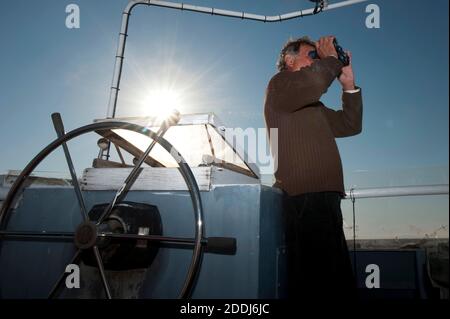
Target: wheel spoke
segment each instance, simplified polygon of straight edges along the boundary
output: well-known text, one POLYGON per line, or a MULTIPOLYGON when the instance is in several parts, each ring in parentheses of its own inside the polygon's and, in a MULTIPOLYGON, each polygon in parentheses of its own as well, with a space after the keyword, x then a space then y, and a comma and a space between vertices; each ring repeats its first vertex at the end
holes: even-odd
POLYGON ((103 264, 99 250, 97 246, 94 246, 93 249, 94 254, 98 265, 100 274, 105 291, 107 298, 108 299, 112 299, 112 298, 109 286, 107 281, 103 264))
POLYGON ((162 125, 156 134, 157 138, 153 140, 146 150, 141 156, 136 164, 130 173, 125 180, 123 184, 118 191, 117 191, 113 200, 107 207, 98 220, 97 225, 101 224, 110 214, 114 206, 118 203, 122 201, 128 191, 131 187, 141 171, 141 167, 145 159, 149 154, 157 142, 157 139, 165 133, 169 127, 165 125, 162 125))
MULTIPOLYGON (((49 299, 55 298, 54 297, 59 287, 65 278, 67 277, 68 273, 64 272, 63 272, 61 276, 59 278, 57 282, 56 282, 48 296, 49 299)), ((70 264, 77 264, 79 259, 81 256, 81 250, 77 250, 77 251, 69 263, 70 264)))
POLYGON ((163 136, 171 126, 176 124, 180 119, 180 114, 177 110, 171 117, 164 120, 154 137, 152 141, 144 153, 142 154, 132 170, 125 180, 123 184, 116 193, 113 200, 107 207, 98 220, 96 225, 100 225, 110 214, 115 205, 121 201, 126 195, 128 191, 131 187, 135 181, 141 171, 141 167, 145 160, 148 156, 155 145, 159 142, 159 138, 163 136))
MULTIPOLYGON (((98 237, 102 237, 120 239, 127 239, 144 240, 162 242, 172 243, 176 243, 195 244, 195 240, 196 239, 192 238, 173 237, 154 235, 145 235, 131 234, 109 233, 100 233, 99 232, 98 237)), ((204 239, 203 238, 202 243, 202 244, 206 244, 208 242, 204 239)))
MULTIPOLYGON (((194 247, 197 243, 197 239, 193 238, 174 237, 155 235, 123 234, 118 233, 99 233, 97 237, 107 238, 131 240, 143 240, 166 243, 173 244, 187 244, 194 247)), ((229 254, 234 255, 236 252, 236 238, 228 237, 209 237, 207 238, 201 238, 199 241, 201 246, 205 248, 207 252, 213 253, 224 254, 229 254)))
POLYGON ((21 231, 0 231, 0 237, 3 239, 9 239, 18 240, 16 239, 33 240, 41 239, 46 240, 53 240, 70 241, 74 239, 74 233, 66 232, 43 232, 21 231))
MULTIPOLYGON (((67 144, 64 142, 62 145, 68 166, 71 176, 72 182, 80 207, 82 215, 84 221, 88 221, 89 219, 84 200, 79 185, 78 180, 74 166, 72 160, 67 144)), ((59 113, 53 113, 52 118, 55 130, 59 138, 65 134, 63 123, 61 117, 59 113)))

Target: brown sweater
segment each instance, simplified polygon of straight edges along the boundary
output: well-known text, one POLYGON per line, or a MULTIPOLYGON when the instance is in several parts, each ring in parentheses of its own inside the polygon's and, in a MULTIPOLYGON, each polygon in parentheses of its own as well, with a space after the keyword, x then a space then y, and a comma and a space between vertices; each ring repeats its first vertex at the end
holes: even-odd
MULTIPOLYGON (((327 57, 314 63, 310 66, 294 72, 288 71, 282 71, 273 76, 267 87, 264 113, 267 128, 278 128, 278 152, 272 147, 276 168, 275 174, 276 180, 275 186, 279 187, 292 196, 305 193, 327 191, 337 191, 345 194, 341 161, 335 137, 343 137, 355 135, 361 132, 362 126, 362 101, 361 90, 357 93, 342 93, 343 109, 338 111, 328 108, 319 101, 322 96, 340 72, 343 65, 339 60, 333 57, 327 57)), ((271 145, 275 142, 270 135, 271 145)))

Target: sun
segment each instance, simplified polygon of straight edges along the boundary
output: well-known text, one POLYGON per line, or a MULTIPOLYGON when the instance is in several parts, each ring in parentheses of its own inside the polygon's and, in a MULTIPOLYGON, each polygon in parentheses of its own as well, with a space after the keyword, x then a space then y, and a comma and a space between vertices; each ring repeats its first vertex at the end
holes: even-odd
POLYGON ((183 102, 181 93, 173 89, 162 88, 160 89, 149 90, 148 93, 144 98, 142 102, 142 107, 145 108, 145 113, 151 116, 155 116, 159 118, 163 119, 172 114, 174 109, 179 109, 183 106, 183 102))

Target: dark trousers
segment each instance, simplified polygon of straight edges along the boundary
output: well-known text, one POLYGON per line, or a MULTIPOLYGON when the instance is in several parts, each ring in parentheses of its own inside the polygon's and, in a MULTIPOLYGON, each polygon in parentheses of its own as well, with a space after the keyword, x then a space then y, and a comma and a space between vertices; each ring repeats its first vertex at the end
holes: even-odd
POLYGON ((339 192, 320 192, 291 196, 285 195, 284 206, 287 256, 288 268, 288 298, 314 299, 316 300, 329 299, 356 298, 356 286, 344 233, 342 214, 340 206, 341 198, 339 192))

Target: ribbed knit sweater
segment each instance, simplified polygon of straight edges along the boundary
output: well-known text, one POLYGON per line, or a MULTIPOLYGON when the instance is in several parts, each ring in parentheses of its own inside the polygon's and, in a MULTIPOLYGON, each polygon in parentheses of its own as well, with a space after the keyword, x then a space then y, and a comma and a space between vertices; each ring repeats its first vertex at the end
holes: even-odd
POLYGON ((319 100, 339 74, 343 66, 339 60, 333 57, 327 57, 297 71, 282 71, 273 76, 267 87, 264 112, 267 129, 278 128, 278 134, 277 141, 268 131, 276 168, 275 174, 276 182, 274 186, 279 187, 292 196, 306 193, 328 191, 336 191, 345 194, 341 159, 335 138, 355 135, 361 132, 362 126, 362 99, 361 90, 356 93, 342 93, 342 110, 334 110, 327 107, 319 100), (272 146, 278 142, 278 150, 272 146))

